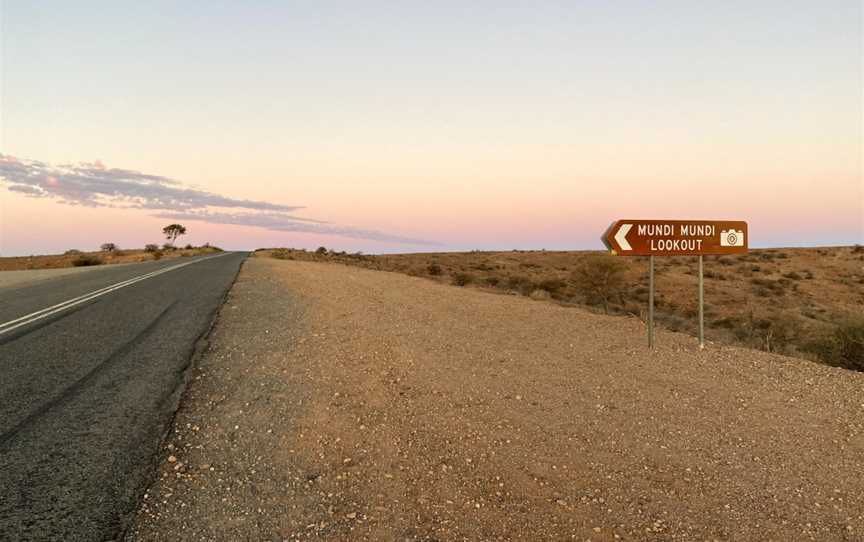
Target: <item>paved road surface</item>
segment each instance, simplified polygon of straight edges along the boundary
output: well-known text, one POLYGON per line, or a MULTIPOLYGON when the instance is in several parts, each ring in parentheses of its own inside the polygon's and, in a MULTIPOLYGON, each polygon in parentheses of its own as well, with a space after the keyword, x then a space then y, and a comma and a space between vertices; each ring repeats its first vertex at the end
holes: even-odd
POLYGON ((218 255, 137 264, 60 277, 27 286, 0 288, 0 509, 0 540, 103 540, 118 537, 152 472, 158 445, 175 409, 185 370, 199 338, 206 332, 245 255, 236 252, 218 255), (86 295, 102 289, 104 293, 92 298, 86 295), (76 299, 69 308, 57 304, 76 299), (119 283, 127 285, 116 289, 105 288, 119 283), (144 280, 133 279, 153 272, 144 280))

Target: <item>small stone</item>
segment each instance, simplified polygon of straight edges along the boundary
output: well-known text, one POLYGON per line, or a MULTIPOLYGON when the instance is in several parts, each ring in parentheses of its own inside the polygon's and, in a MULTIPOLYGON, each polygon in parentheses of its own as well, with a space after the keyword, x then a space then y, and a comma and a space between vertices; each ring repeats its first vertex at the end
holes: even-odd
POLYGON ((177 458, 173 455, 168 455, 170 456, 166 460, 170 463, 175 463, 177 460, 177 458))
POLYGON ((347 513, 345 517, 348 519, 354 519, 357 517, 357 513, 356 512, 347 513))

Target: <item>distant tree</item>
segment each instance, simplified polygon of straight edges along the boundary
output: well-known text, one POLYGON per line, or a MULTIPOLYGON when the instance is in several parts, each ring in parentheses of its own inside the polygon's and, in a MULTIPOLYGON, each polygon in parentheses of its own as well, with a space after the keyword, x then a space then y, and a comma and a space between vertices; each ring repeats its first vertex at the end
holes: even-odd
POLYGON ((144 250, 144 251, 148 253, 152 253, 156 252, 160 249, 159 248, 157 244, 146 244, 144 250))
POLYGON ((100 247, 102 251, 107 252, 113 252, 119 249, 115 243, 103 243, 100 247))
POLYGON ((320 246, 316 251, 317 254, 321 255, 325 255, 328 253, 328 249, 326 247, 320 246))
POLYGON ((185 226, 178 224, 171 224, 163 228, 163 233, 168 241, 173 246, 178 236, 184 235, 186 232, 185 226))

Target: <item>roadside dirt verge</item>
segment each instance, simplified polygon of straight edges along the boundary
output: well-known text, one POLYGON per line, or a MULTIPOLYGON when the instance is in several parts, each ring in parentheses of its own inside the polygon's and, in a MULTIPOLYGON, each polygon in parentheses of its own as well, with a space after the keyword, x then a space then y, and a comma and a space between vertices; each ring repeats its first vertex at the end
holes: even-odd
POLYGON ((244 266, 211 337, 211 348, 197 366, 168 442, 159 480, 148 493, 129 538, 143 540, 863 540, 864 531, 864 374, 744 349, 713 345, 700 353, 690 336, 660 332, 657 352, 646 352, 644 327, 637 319, 599 316, 578 309, 442 285, 414 277, 329 264, 251 258, 244 266))

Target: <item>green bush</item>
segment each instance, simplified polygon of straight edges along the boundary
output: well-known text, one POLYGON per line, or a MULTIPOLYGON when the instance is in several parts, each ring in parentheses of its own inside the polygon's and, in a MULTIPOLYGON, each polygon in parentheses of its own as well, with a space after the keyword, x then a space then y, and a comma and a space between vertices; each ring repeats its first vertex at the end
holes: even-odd
POLYGON ((81 267, 101 265, 103 263, 101 259, 95 256, 87 254, 82 254, 72 261, 72 265, 75 267, 81 267))

